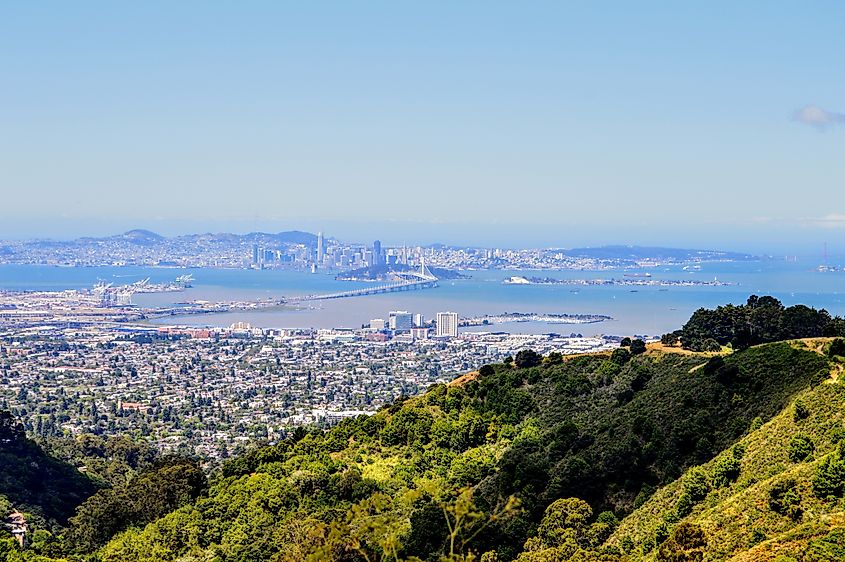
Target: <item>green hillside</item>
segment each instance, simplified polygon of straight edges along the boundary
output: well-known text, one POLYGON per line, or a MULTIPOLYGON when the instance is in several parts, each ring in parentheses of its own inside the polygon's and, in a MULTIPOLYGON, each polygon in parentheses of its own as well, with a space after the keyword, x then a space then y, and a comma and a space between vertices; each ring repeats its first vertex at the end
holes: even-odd
POLYGON ((579 497, 593 506, 576 544, 583 551, 598 548, 621 517, 661 486, 680 476, 685 468, 709 459, 739 439, 758 416, 769 420, 789 404, 794 394, 822 380, 829 372, 827 359, 812 351, 780 343, 731 354, 718 369, 707 368, 708 355, 650 352, 632 357, 626 351, 564 360, 523 354, 514 365, 494 365, 458 385, 434 387, 422 396, 401 401, 371 417, 348 421, 328 432, 313 432, 299 441, 262 449, 228 463, 207 496, 142 529, 118 536, 102 550, 102 560, 176 560, 189 555, 224 560, 358 560, 410 558, 435 560, 442 556, 495 553, 500 560, 514 559, 538 528, 547 507, 560 498, 579 497))
POLYGON ((31 518, 43 527, 50 528, 66 524, 76 507, 97 490, 101 485, 78 471, 75 467, 47 454, 34 442, 25 437, 22 427, 6 412, 0 412, 0 512, 0 517, 5 517, 9 504, 29 513, 31 518))
POLYGON ((328 431, 298 431, 294 439, 251 451, 226 463, 208 482, 190 461, 159 462, 87 498, 65 528, 23 553, 4 554, 0 538, 0 560, 49 560, 38 555, 102 562, 162 561, 183 562, 335 561, 346 562, 392 560, 522 562, 656 560, 778 560, 835 560, 842 547, 843 497, 845 490, 845 452, 841 453, 843 386, 837 379, 842 370, 843 340, 820 339, 763 344, 732 352, 704 353, 635 341, 613 352, 565 358, 556 353, 545 358, 526 350, 502 364, 490 365, 413 398, 401 399, 372 416, 348 420, 328 431))
MULTIPOLYGON (((707 540, 705 560, 763 561, 768 560, 845 560, 845 504, 842 499, 845 483, 845 384, 839 379, 843 369, 841 356, 831 363, 831 376, 822 383, 797 393, 792 404, 766 423, 756 422, 745 437, 711 461, 689 471, 679 480, 661 489, 622 522, 607 544, 631 553, 634 559, 664 559, 656 546, 678 522, 692 523, 702 529, 707 540), (687 501, 696 481, 704 486, 698 498, 687 501)), ((811 348, 821 353, 830 351, 830 343, 822 341, 799 342, 791 344, 797 349, 811 348)))

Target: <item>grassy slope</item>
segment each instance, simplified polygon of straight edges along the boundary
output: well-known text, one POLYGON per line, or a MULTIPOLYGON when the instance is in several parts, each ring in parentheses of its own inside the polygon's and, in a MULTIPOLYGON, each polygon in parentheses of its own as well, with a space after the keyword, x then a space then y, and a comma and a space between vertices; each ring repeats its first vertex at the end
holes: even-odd
MULTIPOLYGON (((218 481, 207 497, 150 525, 128 545, 129 536, 116 538, 105 550, 104 560, 132 560, 128 553, 138 547, 149 555, 148 549, 167 549, 161 560, 172 560, 189 552, 198 554, 218 545, 235 556, 247 549, 265 554, 291 549, 287 537, 296 521, 330 520, 342 515, 352 503, 380 490, 394 499, 427 480, 442 479, 454 486, 473 485, 482 504, 492 505, 513 492, 520 496, 527 511, 522 524, 500 529, 484 540, 489 548, 517 553, 547 504, 561 497, 580 496, 598 507, 631 508, 638 493, 644 498, 643 484, 655 486, 674 480, 686 466, 707 460, 742 436, 756 415, 769 419, 788 405, 793 395, 810 385, 827 363, 818 353, 776 343, 729 356, 725 360, 738 374, 726 383, 702 368, 710 356, 652 351, 608 372, 608 353, 581 357, 560 364, 517 370, 498 366, 494 374, 468 380, 462 385, 435 388, 423 395, 386 408, 371 418, 349 421, 325 434, 313 434, 298 443, 272 447, 233 461, 229 476, 218 481), (349 481, 353 467, 362 475, 349 481), (194 529, 191 537, 176 529, 194 529)), ((413 526, 406 544, 408 554, 428 555, 442 538, 442 515, 436 510, 424 534, 416 525, 427 522, 431 509, 421 504, 409 515, 413 526)), ((650 524, 646 510, 670 505, 673 489, 669 485, 622 526, 631 533, 650 524)))
POLYGON ((700 370, 711 355, 689 355, 652 352, 634 359, 605 385, 596 382, 604 357, 597 355, 571 360, 564 369, 550 369, 540 381, 527 386, 539 405, 538 421, 552 443, 561 424, 573 422, 589 440, 587 444, 576 444, 557 458, 553 453, 548 456, 554 463, 549 470, 548 503, 557 497, 578 496, 597 507, 625 511, 630 509, 637 494, 644 491, 640 484, 656 486, 673 481, 688 465, 707 460, 741 436, 756 416, 768 419, 777 414, 789 401, 792 395, 805 387, 826 362, 819 356, 808 351, 794 349, 785 344, 772 344, 727 357, 726 363, 740 370, 741 376, 729 384, 719 383, 712 374, 700 370), (566 391, 581 374, 595 382, 591 392, 580 394, 566 391), (620 394, 632 387, 638 388, 629 401, 620 404, 620 394), (573 467, 578 460, 591 469, 588 474, 578 474, 573 467))
MULTIPOLYGON (((746 562, 772 560, 781 555, 798 557, 810 540, 824 535, 845 522, 845 506, 842 501, 821 501, 812 493, 811 480, 816 466, 834 450, 843 433, 843 417, 845 413, 845 381, 838 380, 842 365, 831 364, 831 378, 822 384, 803 390, 795 396, 810 410, 805 419, 796 419, 794 401, 771 420, 747 435, 738 443, 745 448, 739 478, 729 486, 713 490, 682 520, 700 524, 708 537, 707 560, 731 560, 746 562), (775 513, 769 506, 769 492, 776 484, 794 479, 804 514, 797 520, 775 513), (815 446, 815 452, 803 462, 791 462, 788 451, 791 439, 800 433, 811 438, 815 446)), ((644 542, 648 543, 668 514, 673 512, 682 492, 682 478, 662 488, 637 510, 625 519, 607 544, 619 547, 626 536, 632 539, 635 546, 632 557, 649 560, 655 557, 656 551, 642 552, 644 542)), ((793 342, 793 348, 822 351, 817 342, 793 342)), ((719 457, 732 454, 726 450, 717 458, 702 466, 710 474, 719 457)))

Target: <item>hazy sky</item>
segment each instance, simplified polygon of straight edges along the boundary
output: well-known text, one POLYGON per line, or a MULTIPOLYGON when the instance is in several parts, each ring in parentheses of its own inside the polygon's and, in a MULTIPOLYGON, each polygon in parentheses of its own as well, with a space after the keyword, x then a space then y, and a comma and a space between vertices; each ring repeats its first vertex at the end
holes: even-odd
POLYGON ((0 237, 61 236, 143 227, 169 233, 226 228, 235 230, 317 228, 348 237, 393 228, 385 239, 495 236, 556 244, 673 241, 734 246, 775 244, 794 236, 812 245, 845 237, 845 2, 659 2, 357 2, 296 2, 3 2, 0 9, 0 237))

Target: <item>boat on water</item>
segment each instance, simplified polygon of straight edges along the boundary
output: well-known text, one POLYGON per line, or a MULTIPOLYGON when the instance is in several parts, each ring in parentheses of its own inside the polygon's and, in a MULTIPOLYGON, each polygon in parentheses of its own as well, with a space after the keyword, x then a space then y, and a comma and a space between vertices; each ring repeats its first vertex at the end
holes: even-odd
POLYGON ((531 284, 530 280, 523 276, 512 276, 507 279, 503 280, 502 283, 508 285, 524 285, 531 284))
POLYGON ((191 288, 194 280, 193 276, 190 274, 186 274, 177 277, 175 282, 180 285, 184 288, 191 288))

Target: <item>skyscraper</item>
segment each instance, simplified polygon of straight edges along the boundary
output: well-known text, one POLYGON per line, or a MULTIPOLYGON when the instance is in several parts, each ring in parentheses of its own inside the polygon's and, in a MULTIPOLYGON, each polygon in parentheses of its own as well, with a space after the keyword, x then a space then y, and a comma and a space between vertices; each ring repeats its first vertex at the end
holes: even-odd
POLYGON ((458 314, 454 312, 439 312, 436 316, 436 336, 441 337, 457 337, 458 333, 458 314))
POLYGON ((373 265, 381 265, 382 261, 382 249, 380 240, 375 240, 373 243, 373 265))
POLYGON ((325 245, 324 241, 323 232, 318 232, 317 239, 317 263, 322 264, 324 260, 325 245))
POLYGON ((413 315, 406 311, 391 311, 389 314, 389 329, 396 331, 410 331, 413 327, 413 315))

